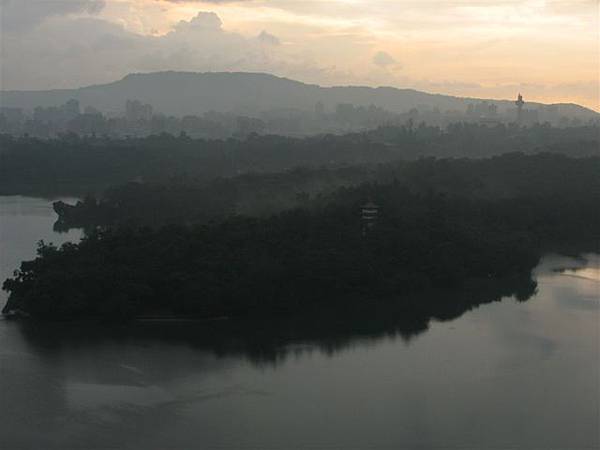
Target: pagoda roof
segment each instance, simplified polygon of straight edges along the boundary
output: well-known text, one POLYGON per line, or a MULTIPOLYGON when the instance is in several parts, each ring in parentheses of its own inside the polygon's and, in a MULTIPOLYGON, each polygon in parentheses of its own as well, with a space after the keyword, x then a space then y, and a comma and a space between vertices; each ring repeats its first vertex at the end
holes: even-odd
POLYGON ((363 207, 361 208, 365 208, 374 209, 379 208, 379 205, 378 205, 371 201, 370 201, 361 206, 363 207))

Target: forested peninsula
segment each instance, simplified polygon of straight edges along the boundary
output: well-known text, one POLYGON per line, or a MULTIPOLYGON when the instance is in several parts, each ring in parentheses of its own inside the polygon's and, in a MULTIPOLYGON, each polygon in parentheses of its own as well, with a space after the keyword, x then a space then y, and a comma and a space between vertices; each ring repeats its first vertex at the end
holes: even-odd
POLYGON ((10 294, 4 313, 19 313, 39 318, 66 319, 91 317, 120 321, 146 315, 197 317, 244 317, 286 314, 308 311, 341 310, 357 304, 376 308, 379 301, 390 303, 406 311, 432 308, 429 302, 444 303, 443 296, 422 297, 415 305, 413 293, 441 290, 475 290, 502 280, 530 280, 531 272, 543 252, 569 247, 589 251, 597 250, 600 234, 600 170, 599 157, 576 159, 554 154, 536 155, 511 154, 489 160, 424 160, 406 163, 402 173, 380 182, 372 180, 339 189, 271 215, 251 216, 236 213, 196 224, 174 224, 154 227, 127 225, 92 228, 81 242, 57 247, 41 242, 36 260, 23 262, 19 270, 2 285, 10 294), (365 222, 363 211, 366 203, 376 206, 376 215, 365 222))

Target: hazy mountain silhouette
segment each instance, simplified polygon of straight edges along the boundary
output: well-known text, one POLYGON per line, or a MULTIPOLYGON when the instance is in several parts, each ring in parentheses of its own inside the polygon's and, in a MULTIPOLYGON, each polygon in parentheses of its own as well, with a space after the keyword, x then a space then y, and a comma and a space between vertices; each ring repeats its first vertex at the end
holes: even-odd
MULTIPOLYGON (((356 86, 322 87, 262 73, 231 73, 227 72, 199 73, 170 71, 142 74, 130 74, 120 80, 111 83, 80 88, 42 91, 0 91, 0 106, 32 109, 38 106, 57 106, 72 98, 79 100, 82 106, 92 105, 104 112, 123 111, 125 99, 136 99, 152 105, 156 111, 171 115, 180 116, 191 114, 200 114, 208 111, 233 112, 249 115, 256 115, 264 111, 290 108, 313 111, 317 102, 322 102, 326 109, 332 110, 340 103, 369 106, 374 105, 393 112, 406 112, 413 108, 438 108, 443 112, 449 110, 465 111, 467 105, 481 99, 464 98, 421 92, 416 90, 387 87, 376 88, 356 86)), ((547 105, 530 102, 527 107, 535 109, 554 108, 558 115, 585 120, 599 117, 599 113, 575 104, 563 104, 547 105)), ((500 111, 514 108, 514 100, 488 100, 498 106, 500 111)))

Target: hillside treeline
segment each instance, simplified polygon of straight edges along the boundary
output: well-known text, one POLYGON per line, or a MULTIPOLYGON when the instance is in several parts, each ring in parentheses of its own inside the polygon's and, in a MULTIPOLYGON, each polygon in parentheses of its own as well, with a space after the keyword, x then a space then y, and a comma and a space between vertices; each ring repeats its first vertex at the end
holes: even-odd
POLYGON ((451 158, 437 159, 432 157, 384 164, 358 165, 339 168, 299 168, 277 173, 253 173, 218 179, 207 183, 195 182, 191 180, 162 183, 127 183, 110 188, 100 196, 88 195, 74 206, 58 202, 54 205, 60 217, 55 227, 60 230, 75 227, 87 228, 122 224, 156 226, 168 224, 196 224, 222 220, 233 215, 264 217, 292 208, 299 207, 313 209, 327 204, 337 189, 367 182, 395 183, 414 193, 423 194, 432 193, 478 199, 495 199, 510 198, 521 195, 563 197, 571 198, 585 196, 589 191, 600 192, 600 157, 572 158, 559 154, 548 153, 529 155, 511 153, 484 159, 451 158))
POLYGON ((428 156, 443 157, 487 157, 507 152, 522 152, 528 154, 542 152, 562 153, 571 156, 597 155, 599 151, 598 127, 554 128, 547 125, 542 125, 525 128, 501 125, 490 127, 474 124, 455 124, 443 129, 422 124, 418 126, 409 123, 399 127, 384 127, 364 133, 356 133, 339 136, 329 135, 305 138, 251 135, 246 139, 209 140, 193 139, 186 135, 175 136, 164 134, 142 138, 116 139, 105 137, 80 137, 73 134, 46 140, 27 137, 0 136, 0 194, 63 194, 80 195, 90 191, 98 192, 109 187, 134 180, 145 182, 207 182, 218 177, 228 177, 249 173, 279 172, 302 166, 335 168, 349 165, 382 163, 402 159, 415 159, 428 156))

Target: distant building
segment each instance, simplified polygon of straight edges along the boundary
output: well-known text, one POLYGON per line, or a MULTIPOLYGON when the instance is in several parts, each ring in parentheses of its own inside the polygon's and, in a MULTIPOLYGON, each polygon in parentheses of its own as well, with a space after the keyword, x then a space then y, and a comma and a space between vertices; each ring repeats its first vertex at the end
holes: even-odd
POLYGON ((64 129, 67 124, 70 121, 76 118, 80 115, 80 105, 78 101, 74 99, 70 99, 64 104, 60 106, 51 106, 46 108, 39 106, 34 109, 33 116, 34 121, 40 124, 45 124, 50 126, 54 129, 64 129))
POLYGON ((335 114, 336 114, 338 120, 342 122, 349 123, 353 120, 355 113, 355 109, 353 104, 347 103, 340 103, 336 105, 336 110, 335 114))
POLYGON ((515 104, 517 107, 517 124, 521 124, 523 120, 523 107, 525 103, 521 94, 522 93, 519 93, 516 102, 515 100, 515 104))
POLYGON ((70 118, 76 117, 76 116, 80 114, 80 106, 79 101, 74 99, 69 99, 61 108, 61 112, 66 116, 70 118))
POLYGON ((496 104, 490 103, 487 101, 483 101, 476 104, 469 104, 467 108, 466 115, 471 121, 488 126, 495 126, 503 122, 502 121, 498 113, 498 108, 496 104))
POLYGON ((25 121, 25 116, 21 108, 7 107, 0 107, 0 115, 3 115, 6 121, 10 123, 20 124, 25 121))
POLYGON ((476 104, 469 104, 467 110, 466 115, 471 118, 477 119, 488 118, 496 118, 498 115, 498 108, 496 104, 490 103, 486 101, 483 101, 476 104))
POLYGON ((128 121, 150 120, 153 114, 153 110, 152 106, 148 104, 144 104, 137 100, 127 100, 125 110, 125 116, 128 121))
POLYGON ((525 103, 521 94, 519 92, 515 105, 517 106, 516 111, 516 123, 519 125, 532 125, 540 122, 539 111, 536 109, 525 109, 524 107, 525 103))
POLYGON ((84 108, 84 114, 89 115, 100 115, 103 113, 96 108, 92 106, 89 105, 84 108))
POLYGON ((26 118, 21 108, 0 107, 0 133, 18 134, 22 131, 22 127, 25 122, 26 118))

